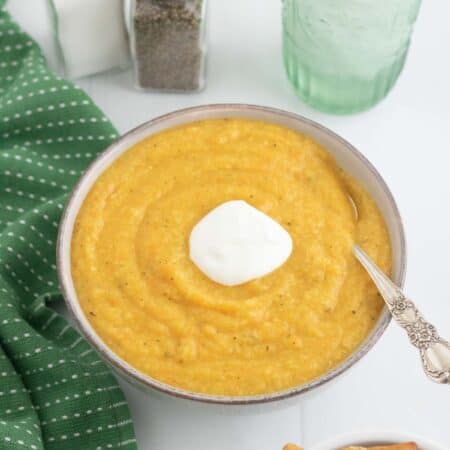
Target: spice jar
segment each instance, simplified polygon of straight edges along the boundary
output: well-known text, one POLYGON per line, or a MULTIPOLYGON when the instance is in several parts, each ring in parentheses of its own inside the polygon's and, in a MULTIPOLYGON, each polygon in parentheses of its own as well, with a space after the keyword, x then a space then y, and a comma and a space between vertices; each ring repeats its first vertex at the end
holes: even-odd
POLYGON ((53 26, 66 78, 78 78, 113 69, 129 67, 129 53, 128 38, 124 22, 122 0, 79 0, 75 1, 59 0, 51 0, 50 5, 53 18, 53 26))
POLYGON ((129 12, 130 44, 137 87, 148 89, 178 91, 191 91, 203 89, 204 83, 204 64, 205 54, 204 29, 206 0, 132 0, 129 4, 129 12))

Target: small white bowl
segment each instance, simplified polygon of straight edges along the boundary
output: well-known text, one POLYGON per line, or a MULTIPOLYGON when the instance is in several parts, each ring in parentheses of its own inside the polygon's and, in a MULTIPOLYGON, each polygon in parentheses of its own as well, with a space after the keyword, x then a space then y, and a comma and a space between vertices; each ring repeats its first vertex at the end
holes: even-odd
POLYGON ((214 118, 237 117, 265 121, 281 125, 308 135, 324 146, 342 168, 362 184, 376 202, 385 220, 389 232, 392 248, 392 280, 401 287, 404 280, 406 264, 406 250, 403 226, 398 209, 392 195, 384 181, 376 170, 365 157, 346 141, 328 129, 310 120, 294 114, 272 108, 240 104, 220 104, 200 106, 177 111, 152 120, 125 134, 107 148, 88 168, 73 191, 62 217, 59 229, 57 248, 57 266, 60 285, 68 307, 80 331, 101 356, 123 376, 134 384, 146 390, 156 390, 182 398, 209 403, 228 404, 252 404, 276 401, 303 394, 328 382, 347 370, 363 357, 375 344, 381 336, 390 322, 391 316, 386 307, 371 333, 360 346, 346 360, 323 375, 305 384, 274 393, 244 397, 217 396, 187 391, 161 382, 137 370, 113 352, 103 341, 90 324, 79 304, 71 275, 71 242, 74 223, 84 199, 99 176, 122 154, 138 142, 151 135, 169 128, 200 120, 214 118))
POLYGON ((373 431, 371 432, 361 432, 342 435, 313 446, 310 450, 339 450, 342 448, 350 446, 369 446, 394 444, 404 442, 415 442, 418 446, 420 450, 449 450, 445 447, 437 444, 421 437, 406 433, 391 431, 379 432, 373 431))

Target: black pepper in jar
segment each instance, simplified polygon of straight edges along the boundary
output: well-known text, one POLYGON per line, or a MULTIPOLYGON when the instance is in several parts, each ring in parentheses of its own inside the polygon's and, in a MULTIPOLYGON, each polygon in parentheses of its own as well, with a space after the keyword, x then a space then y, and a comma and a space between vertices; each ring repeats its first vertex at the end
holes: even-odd
POLYGON ((135 0, 132 6, 132 23, 131 41, 136 77, 138 86, 142 88, 168 90, 179 90, 186 91, 202 89, 204 82, 204 22, 205 0, 135 0))

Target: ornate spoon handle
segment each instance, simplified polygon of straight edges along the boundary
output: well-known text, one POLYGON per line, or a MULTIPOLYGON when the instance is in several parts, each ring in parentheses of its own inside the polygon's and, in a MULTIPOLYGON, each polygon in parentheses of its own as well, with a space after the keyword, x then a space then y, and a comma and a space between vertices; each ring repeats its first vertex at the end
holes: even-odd
POLYGON ((364 267, 374 282, 385 301, 393 317, 401 327, 405 329, 412 344, 419 349, 424 370, 430 379, 438 383, 446 384, 450 384, 450 344, 439 336, 435 327, 426 321, 413 302, 405 297, 401 290, 385 275, 359 246, 355 245, 353 250, 356 257, 364 267))

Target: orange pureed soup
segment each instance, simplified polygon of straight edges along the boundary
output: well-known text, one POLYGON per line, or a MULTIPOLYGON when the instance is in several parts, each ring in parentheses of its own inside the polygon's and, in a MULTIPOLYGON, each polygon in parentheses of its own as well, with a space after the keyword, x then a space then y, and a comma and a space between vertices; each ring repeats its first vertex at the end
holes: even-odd
POLYGON ((274 392, 302 384, 325 373, 349 356, 369 334, 380 314, 383 304, 371 282, 352 254, 353 243, 359 243, 385 272, 391 271, 391 251, 386 226, 374 202, 361 186, 340 170, 328 152, 311 139, 290 129, 269 123, 240 119, 211 119, 167 130, 142 140, 118 158, 97 180, 84 202, 76 221, 71 247, 72 274, 79 301, 89 321, 107 345, 132 366, 158 380, 185 390, 218 395, 242 396, 274 392), (193 226, 212 209, 225 201, 242 199, 267 214, 288 230, 293 240, 293 251, 287 262, 271 274, 239 286, 227 287, 211 281, 190 261, 188 240, 193 226), (358 211, 357 216, 349 198, 353 199, 358 211))

